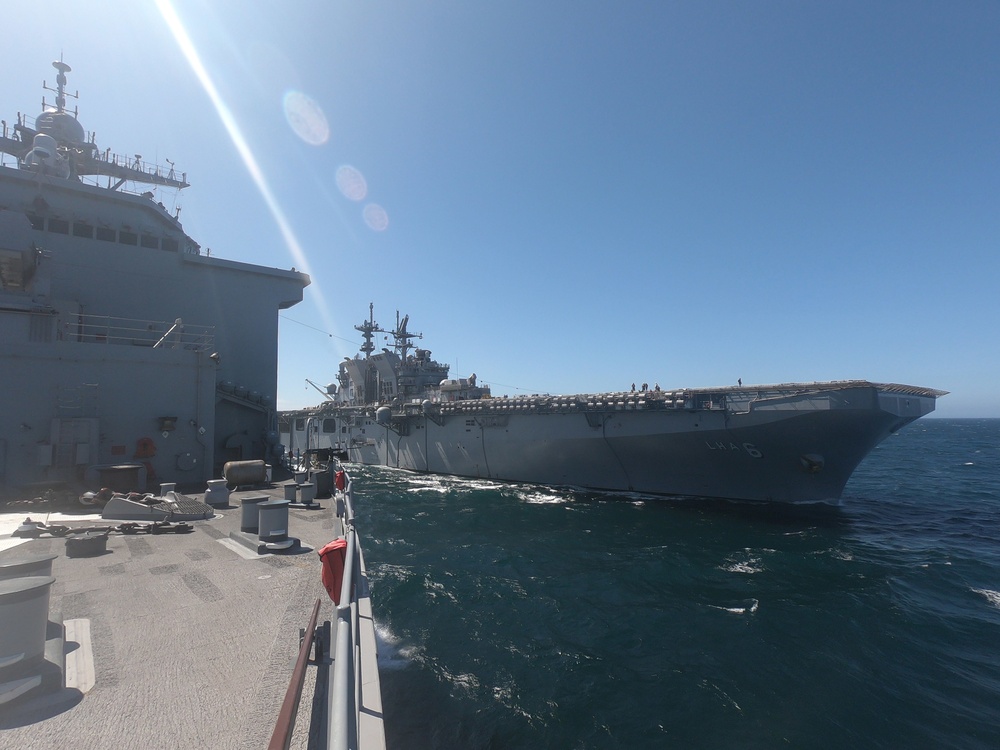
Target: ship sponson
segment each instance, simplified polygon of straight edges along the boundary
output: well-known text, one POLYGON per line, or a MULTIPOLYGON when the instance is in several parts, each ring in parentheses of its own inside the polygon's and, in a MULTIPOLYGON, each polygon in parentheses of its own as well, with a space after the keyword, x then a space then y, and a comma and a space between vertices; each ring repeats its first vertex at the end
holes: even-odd
POLYGON ((460 390, 432 390, 428 398, 394 399, 379 403, 328 402, 315 409, 287 414, 292 449, 329 448, 341 453, 348 461, 431 473, 612 491, 790 502, 838 501, 854 469, 879 442, 908 423, 931 412, 943 391, 918 386, 852 381, 684 389, 505 398, 463 398, 460 390))

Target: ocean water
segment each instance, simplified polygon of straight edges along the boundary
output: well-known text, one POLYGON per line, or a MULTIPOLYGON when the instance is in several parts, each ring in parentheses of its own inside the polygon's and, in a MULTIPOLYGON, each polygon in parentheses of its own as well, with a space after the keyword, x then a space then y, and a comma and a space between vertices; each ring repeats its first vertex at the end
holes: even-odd
POLYGON ((1000 744, 1000 420, 924 420, 885 440, 854 474, 840 507, 799 508, 600 494, 419 475, 355 465, 358 512, 380 636, 383 698, 389 748, 999 748, 1000 744))

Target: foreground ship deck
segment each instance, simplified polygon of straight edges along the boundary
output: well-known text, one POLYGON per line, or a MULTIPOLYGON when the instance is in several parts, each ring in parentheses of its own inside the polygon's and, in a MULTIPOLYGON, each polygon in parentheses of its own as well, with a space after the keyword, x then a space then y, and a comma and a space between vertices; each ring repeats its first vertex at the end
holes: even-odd
MULTIPOLYGON (((301 538, 304 547, 300 555, 257 555, 229 537, 240 529, 240 496, 252 494, 281 497, 281 486, 234 494, 213 519, 194 522, 193 533, 109 537, 107 553, 96 557, 66 558, 63 539, 42 538, 11 547, 10 531, 28 515, 44 522, 47 513, 0 511, 0 561, 29 554, 55 552, 49 621, 86 622, 90 640, 77 648, 91 648, 93 673, 73 676, 74 685, 58 692, 22 698, 0 707, 0 731, 5 747, 41 748, 62 747, 262 748, 272 735, 299 648, 299 635, 317 598, 323 601, 320 620, 337 620, 321 580, 317 550, 341 532, 339 519, 330 511, 332 500, 320 501, 325 510, 290 510, 290 532, 301 538)), ((325 671, 334 672, 331 664, 310 662, 291 747, 324 747, 318 707, 325 671)), ((365 595, 361 622, 371 631, 363 649, 371 658, 362 665, 361 681, 376 685, 364 706, 364 722, 357 748, 384 748, 377 675, 371 615, 365 595)), ((78 514, 58 518, 60 524, 77 527, 96 522, 78 514)))

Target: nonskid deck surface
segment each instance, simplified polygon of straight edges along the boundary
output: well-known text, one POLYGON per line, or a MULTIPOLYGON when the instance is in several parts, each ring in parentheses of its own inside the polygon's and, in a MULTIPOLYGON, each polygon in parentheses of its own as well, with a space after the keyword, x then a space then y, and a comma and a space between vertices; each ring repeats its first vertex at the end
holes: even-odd
MULTIPOLYGON (((303 540, 300 555, 255 555, 229 537, 241 527, 240 497, 251 493, 282 497, 282 487, 233 493, 228 507, 217 508, 214 519, 191 522, 195 531, 185 534, 110 535, 106 555, 67 559, 64 538, 41 538, 14 546, 9 534, 27 515, 0 507, 0 559, 44 553, 59 553, 53 562, 50 621, 88 621, 94 684, 85 695, 76 689, 25 698, 0 708, 0 730, 4 746, 30 748, 186 747, 261 748, 269 740, 299 647, 299 629, 305 626, 316 598, 322 598, 320 621, 336 618, 321 581, 317 550, 341 532, 329 499, 320 501, 321 511, 289 509, 289 533, 303 540)), ((316 667, 309 667, 292 747, 306 747, 310 729, 309 710, 316 681, 316 667)), ((53 515, 48 521, 76 528, 109 523, 94 516, 53 515)), ((32 513, 32 519, 45 522, 48 514, 32 513)), ((67 650, 78 648, 67 636, 67 650)))

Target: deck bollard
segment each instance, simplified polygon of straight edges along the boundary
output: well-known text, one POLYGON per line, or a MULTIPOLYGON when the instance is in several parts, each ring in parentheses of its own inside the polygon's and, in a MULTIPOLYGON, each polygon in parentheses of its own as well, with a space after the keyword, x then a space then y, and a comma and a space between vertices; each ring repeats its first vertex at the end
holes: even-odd
POLYGON ((298 549, 300 545, 299 539, 288 535, 289 512, 289 500, 272 499, 267 502, 258 505, 259 514, 258 553, 271 552, 290 552, 298 549))
POLYGON ((283 485, 284 491, 284 499, 290 502, 294 502, 296 500, 297 486, 294 482, 290 482, 283 485))
POLYGON ((254 495, 241 498, 242 509, 241 512, 241 524, 240 531, 248 533, 258 533, 259 525, 259 516, 258 509, 259 505, 266 503, 269 499, 267 495, 254 495))
POLYGON ((300 495, 300 500, 301 504, 309 506, 313 505, 316 497, 316 485, 312 482, 306 482, 299 485, 300 495))
POLYGON ((293 539, 288 536, 288 514, 289 500, 273 499, 258 505, 259 515, 259 529, 258 536, 260 543, 266 545, 269 550, 281 550, 286 549, 297 543, 298 539, 293 539))
POLYGON ((176 483, 160 483, 160 497, 166 497, 169 492, 175 491, 176 483))
POLYGON ((205 503, 213 507, 226 506, 229 504, 229 491, 226 479, 214 479, 207 482, 207 489, 205 495, 205 503))
POLYGON ((59 555, 54 553, 48 554, 38 554, 16 558, 0 560, 0 580, 36 576, 51 576, 53 561, 59 555))
POLYGON ((0 581, 0 621, 5 624, 0 630, 0 669, 39 661, 44 658, 51 586, 55 579, 50 576, 28 576, 0 581))

